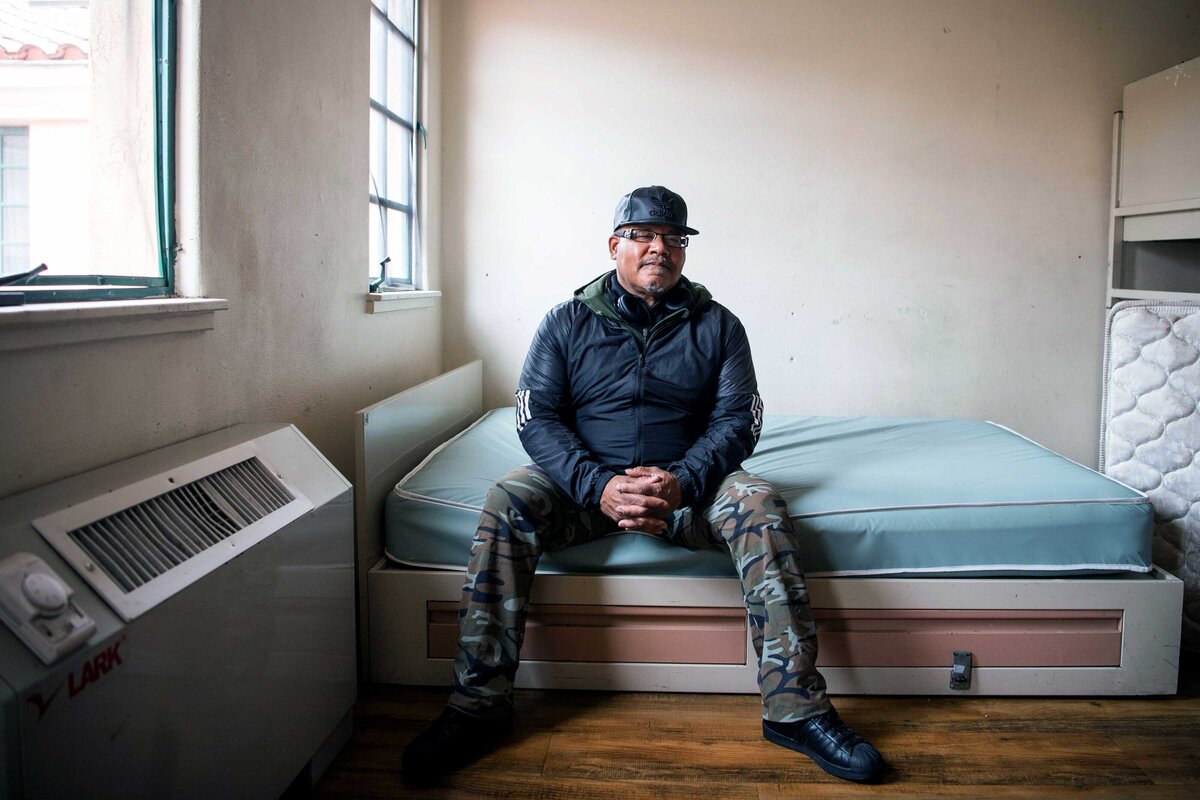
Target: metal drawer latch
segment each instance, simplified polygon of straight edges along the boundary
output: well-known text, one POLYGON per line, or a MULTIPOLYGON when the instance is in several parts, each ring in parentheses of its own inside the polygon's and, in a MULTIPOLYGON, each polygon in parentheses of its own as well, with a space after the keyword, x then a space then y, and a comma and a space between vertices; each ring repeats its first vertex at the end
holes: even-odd
POLYGON ((950 688, 954 690, 966 690, 971 688, 971 681, 972 653, 968 651, 954 651, 953 664, 950 679, 950 688))

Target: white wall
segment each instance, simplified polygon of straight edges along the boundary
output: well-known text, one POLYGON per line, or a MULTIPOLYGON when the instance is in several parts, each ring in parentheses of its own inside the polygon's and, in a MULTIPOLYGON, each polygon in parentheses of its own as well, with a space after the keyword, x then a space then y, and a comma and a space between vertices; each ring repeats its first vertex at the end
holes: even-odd
MULTIPOLYGON (((230 310, 218 313, 214 331, 46 348, 0 354, 0 496, 239 421, 293 421, 348 477, 353 473, 352 411, 438 373, 442 364, 439 308, 371 315, 365 313, 368 0, 205 0, 200 32, 199 239, 193 245, 206 295, 230 298, 230 310)), ((437 146, 439 126, 431 123, 430 147, 437 146)))
POLYGON ((616 198, 635 186, 661 182, 685 195, 697 229, 685 271, 741 316, 749 331, 768 412, 849 415, 927 415, 987 418, 1007 424, 1085 463, 1096 463, 1112 115, 1120 106, 1122 85, 1200 53, 1200 19, 1194 0, 1041 2, 902 2, 666 0, 559 0, 462 0, 448 6, 441 39, 443 54, 445 325, 447 367, 483 356, 489 404, 509 404, 526 347, 544 311, 609 266, 605 243, 616 198))

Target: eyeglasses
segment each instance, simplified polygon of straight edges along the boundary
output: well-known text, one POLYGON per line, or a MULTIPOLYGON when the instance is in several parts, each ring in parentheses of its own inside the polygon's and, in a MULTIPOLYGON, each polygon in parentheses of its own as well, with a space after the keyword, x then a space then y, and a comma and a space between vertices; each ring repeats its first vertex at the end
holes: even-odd
POLYGON ((661 237, 666 246, 674 248, 686 248, 688 244, 688 236, 675 234, 661 234, 650 230, 633 228, 615 231, 614 235, 632 240, 639 243, 646 244, 652 243, 657 237, 661 237))

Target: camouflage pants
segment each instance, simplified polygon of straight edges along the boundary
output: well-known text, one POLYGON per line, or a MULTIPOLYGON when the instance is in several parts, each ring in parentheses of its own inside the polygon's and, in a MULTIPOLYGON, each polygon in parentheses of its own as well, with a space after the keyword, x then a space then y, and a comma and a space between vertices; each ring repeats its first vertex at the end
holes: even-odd
MULTIPOLYGON (((618 531, 616 524, 599 512, 580 509, 536 466, 518 468, 498 481, 488 495, 474 541, 459 611, 460 637, 454 663, 454 689, 449 705, 471 714, 486 717, 507 713, 512 703, 512 688, 525 631, 528 597, 540 553, 562 549, 618 531)), ((801 567, 792 544, 793 531, 784 502, 772 485, 742 470, 728 475, 704 509, 682 508, 672 516, 664 538, 683 547, 728 549, 742 586, 754 648, 758 657, 764 719, 791 722, 829 709, 824 679, 816 669, 817 638, 801 567)))

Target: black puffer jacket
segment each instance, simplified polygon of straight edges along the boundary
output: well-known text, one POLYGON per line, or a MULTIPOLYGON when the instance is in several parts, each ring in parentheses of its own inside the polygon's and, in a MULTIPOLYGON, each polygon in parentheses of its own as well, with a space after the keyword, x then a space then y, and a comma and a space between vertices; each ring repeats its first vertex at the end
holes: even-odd
POLYGON ((517 427, 525 450, 579 505, 597 509, 605 484, 616 474, 634 465, 668 468, 680 481, 684 505, 693 505, 709 497, 722 479, 752 453, 760 432, 762 412, 748 341, 742 323, 702 286, 683 279, 660 305, 663 310, 648 327, 635 326, 618 311, 609 285, 612 271, 576 291, 574 298, 551 309, 537 330, 521 374, 517 396, 517 427))

